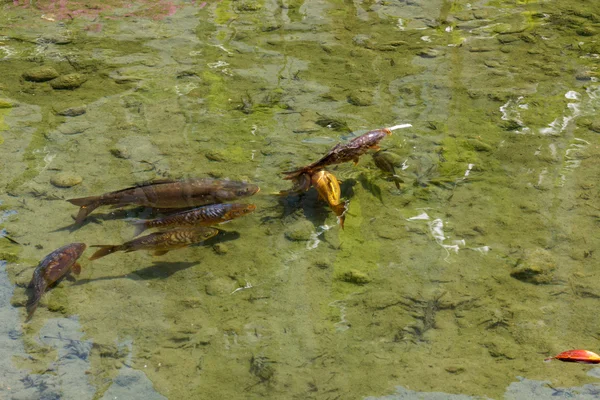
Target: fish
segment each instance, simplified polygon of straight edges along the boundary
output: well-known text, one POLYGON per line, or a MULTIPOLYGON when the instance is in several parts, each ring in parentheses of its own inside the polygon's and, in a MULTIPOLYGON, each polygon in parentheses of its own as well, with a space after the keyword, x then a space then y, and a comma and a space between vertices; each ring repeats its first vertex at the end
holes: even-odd
POLYGON ((248 204, 232 203, 230 204, 216 204, 204 206, 180 212, 163 217, 149 220, 137 220, 131 222, 135 227, 134 236, 137 236, 147 229, 155 228, 164 229, 162 228, 182 227, 205 226, 223 223, 247 214, 253 212, 257 207, 253 204, 248 204))
POLYGON ((337 217, 341 227, 344 228, 345 213, 347 209, 347 203, 340 200, 341 195, 341 191, 339 183, 336 177, 332 174, 324 170, 322 170, 313 174, 311 178, 312 185, 314 186, 318 193, 320 198, 326 201, 337 217))
POLYGON ((327 166, 352 161, 357 164, 360 156, 364 154, 370 149, 379 150, 379 142, 387 136, 392 134, 391 129, 386 128, 373 130, 354 138, 345 144, 339 143, 330 150, 327 154, 317 161, 295 170, 284 172, 287 175, 282 179, 292 180, 304 173, 311 175, 327 166))
POLYGON ((397 155, 391 152, 387 151, 378 151, 372 155, 373 160, 376 166, 382 171, 390 175, 397 189, 400 189, 400 183, 405 182, 396 174, 395 167, 401 163, 397 155))
POLYGON ((228 180, 221 180, 206 178, 193 178, 182 180, 166 180, 149 183, 99 195, 80 198, 68 199, 69 202, 80 207, 75 223, 75 227, 81 225, 87 216, 99 206, 110 205, 117 207, 128 205, 134 205, 158 208, 175 208, 196 207, 209 204, 221 203, 253 195, 261 189, 256 185, 244 182, 228 180))
POLYGON ((557 359, 564 362, 573 362, 591 364, 600 364, 600 356, 597 354, 590 351, 584 350, 569 350, 552 357, 547 358, 543 361, 549 361, 553 359, 557 359))
POLYGON ((291 189, 287 190, 283 190, 276 194, 281 196, 298 195, 309 190, 311 186, 311 175, 307 173, 302 173, 292 179, 293 185, 291 189))
POLYGON ((195 228, 185 228, 177 229, 161 232, 157 232, 132 240, 120 245, 92 245, 91 247, 100 247, 90 258, 90 260, 95 260, 118 251, 131 252, 141 250, 153 251, 153 255, 158 256, 168 253, 169 251, 181 248, 204 241, 218 234, 219 230, 209 227, 199 227, 195 228))
POLYGON ((29 287, 31 288, 31 294, 26 304, 27 314, 26 323, 30 320, 38 306, 40 300, 47 289, 57 283, 72 272, 78 276, 82 267, 76 262, 87 248, 86 244, 82 243, 71 243, 60 248, 47 255, 39 264, 34 271, 29 287))

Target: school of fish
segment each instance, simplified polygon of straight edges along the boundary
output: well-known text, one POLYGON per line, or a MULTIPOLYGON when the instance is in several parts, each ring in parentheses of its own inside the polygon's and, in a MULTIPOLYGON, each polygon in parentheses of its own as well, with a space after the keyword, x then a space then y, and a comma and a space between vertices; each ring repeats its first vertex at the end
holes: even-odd
MULTIPOLYGON (((96 244, 89 246, 97 249, 88 260, 96 260, 116 252, 150 251, 154 256, 160 256, 174 250, 201 243, 218 235, 221 230, 212 226, 230 221, 256 211, 256 204, 226 203, 257 194, 260 190, 256 184, 225 179, 191 178, 182 180, 163 180, 150 182, 103 194, 66 200, 80 208, 71 228, 76 229, 82 226, 93 211, 102 206, 117 208, 129 206, 147 207, 165 215, 150 219, 128 220, 134 228, 134 239, 121 244, 96 244), (140 237, 136 237, 150 228, 158 231, 140 237)), ((380 151, 379 142, 391 133, 395 127, 374 130, 357 137, 344 144, 339 143, 320 159, 308 165, 286 173, 284 179, 293 181, 293 189, 279 192, 280 196, 299 195, 314 187, 320 199, 327 203, 336 216, 342 229, 349 202, 341 200, 341 192, 339 180, 324 167, 351 161, 358 163, 360 156, 371 150, 380 151)), ((26 322, 31 319, 45 292, 73 274, 78 275, 81 270, 78 260, 88 246, 83 243, 71 243, 60 248, 47 255, 35 269, 29 287, 30 292, 26 307, 27 313, 26 322)), ((376 165, 384 171, 395 173, 393 169, 374 158, 376 165)))

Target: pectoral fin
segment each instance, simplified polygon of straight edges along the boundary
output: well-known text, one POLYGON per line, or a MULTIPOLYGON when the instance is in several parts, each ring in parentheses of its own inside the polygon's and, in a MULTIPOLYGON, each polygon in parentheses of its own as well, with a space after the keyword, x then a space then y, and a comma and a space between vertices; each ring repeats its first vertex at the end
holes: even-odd
POLYGON ((161 256, 169 252, 169 250, 155 250, 152 254, 155 256, 161 256))
POLYGON ((81 266, 80 264, 76 262, 72 267, 71 270, 75 275, 79 275, 81 272, 81 266))

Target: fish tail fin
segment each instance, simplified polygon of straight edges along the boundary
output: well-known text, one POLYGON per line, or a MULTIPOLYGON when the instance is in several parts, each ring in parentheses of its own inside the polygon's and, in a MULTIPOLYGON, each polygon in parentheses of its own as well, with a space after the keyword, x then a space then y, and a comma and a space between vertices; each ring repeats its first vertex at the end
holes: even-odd
POLYGON ((134 227, 135 228, 133 236, 135 237, 139 235, 147 229, 148 229, 147 220, 139 219, 133 219, 129 221, 134 227))
POLYGON ((26 304, 27 316, 25 322, 29 322, 31 319, 38 306, 42 296, 46 289, 46 285, 44 283, 41 287, 37 285, 33 285, 32 292, 26 304))
POLYGON ((98 207, 101 205, 100 196, 91 196, 89 197, 70 199, 66 200, 69 202, 80 207, 76 220, 75 225, 81 225, 87 216, 98 207))
POLYGON ((113 253, 117 251, 122 250, 122 246, 120 245, 93 245, 90 247, 99 247, 100 249, 95 252, 89 259, 90 260, 95 260, 105 256, 113 253))
POLYGON ((345 215, 348 209, 349 200, 345 202, 336 205, 332 205, 331 207, 335 214, 338 218, 338 222, 343 230, 344 228, 345 215))

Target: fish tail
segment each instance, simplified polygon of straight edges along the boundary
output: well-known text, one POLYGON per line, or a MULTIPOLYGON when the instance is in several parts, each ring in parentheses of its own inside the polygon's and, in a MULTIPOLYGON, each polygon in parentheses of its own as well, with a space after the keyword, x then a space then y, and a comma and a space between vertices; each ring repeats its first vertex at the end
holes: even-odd
POLYGON ((33 285, 32 292, 26 304, 27 316, 25 322, 30 321, 34 313, 37 308, 46 287, 45 282, 41 287, 37 285, 33 285))
POLYGON ((71 199, 66 200, 73 204, 81 207, 76 218, 75 225, 81 225, 87 216, 98 207, 101 205, 100 196, 92 196, 88 197, 71 199))
POLYGON ((148 228, 147 220, 139 219, 134 219, 130 221, 129 221, 135 228, 133 236, 135 237, 139 235, 143 232, 148 228))
POLYGON ((119 245, 93 245, 90 247, 99 247, 100 249, 95 252, 89 259, 90 260, 95 260, 123 249, 123 246, 119 245))
POLYGON ((348 201, 335 205, 331 205, 331 208, 336 216, 338 217, 338 221, 342 229, 344 229, 345 214, 346 214, 348 207, 348 201))

